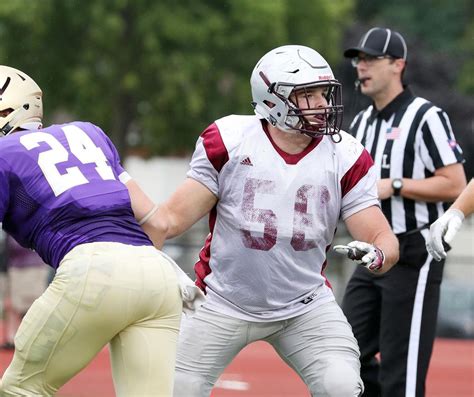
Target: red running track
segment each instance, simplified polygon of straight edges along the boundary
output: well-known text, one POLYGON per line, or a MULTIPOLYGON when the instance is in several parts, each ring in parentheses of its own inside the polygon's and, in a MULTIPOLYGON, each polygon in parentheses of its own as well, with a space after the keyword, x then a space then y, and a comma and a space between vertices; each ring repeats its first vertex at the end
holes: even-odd
MULTIPOLYGON (((284 364, 268 344, 261 342, 257 342, 244 349, 230 365, 220 379, 212 393, 212 397, 238 397, 242 396, 261 397, 309 397, 305 386, 295 373, 284 364)), ((433 355, 428 376, 426 397, 474 397, 474 340, 436 339, 433 355)), ((105 348, 84 370, 60 389, 57 397, 113 397, 114 393, 111 378, 108 352, 105 348)), ((0 372, 3 373, 12 356, 11 352, 0 351, 0 372)))

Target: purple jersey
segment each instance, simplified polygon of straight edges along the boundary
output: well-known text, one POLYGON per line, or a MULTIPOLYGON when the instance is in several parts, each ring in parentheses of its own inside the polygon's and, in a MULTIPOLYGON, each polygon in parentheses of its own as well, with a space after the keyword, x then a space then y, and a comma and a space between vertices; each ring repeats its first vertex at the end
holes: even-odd
POLYGON ((93 242, 117 242, 133 245, 153 245, 135 219, 131 206, 128 190, 124 184, 129 177, 120 164, 119 156, 113 144, 100 128, 88 122, 74 122, 61 125, 55 125, 36 131, 20 131, 0 139, 0 222, 3 222, 3 229, 15 238, 22 246, 35 249, 45 262, 56 268, 64 256, 76 245, 93 242))

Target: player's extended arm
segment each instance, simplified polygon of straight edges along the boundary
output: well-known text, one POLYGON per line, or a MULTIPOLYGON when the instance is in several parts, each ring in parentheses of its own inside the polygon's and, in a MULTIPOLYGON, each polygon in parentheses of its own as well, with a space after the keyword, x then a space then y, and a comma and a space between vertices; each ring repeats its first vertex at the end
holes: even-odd
POLYGON ((450 208, 455 209, 462 211, 465 217, 469 216, 470 214, 474 213, 474 179, 471 179, 468 185, 461 194, 455 201, 450 208))
MULTIPOLYGON (((350 259, 358 260, 362 260, 368 269, 374 272, 381 273, 387 272, 399 259, 399 245, 398 240, 392 231, 388 222, 379 207, 373 206, 356 213, 347 218, 345 222, 349 232, 356 241, 349 244, 349 246, 357 249, 361 254, 350 259)), ((352 252, 350 250, 347 253, 350 257, 352 252)))
POLYGON ((428 251, 433 257, 435 259, 439 261, 442 259, 446 258, 446 252, 443 243, 443 239, 446 243, 450 243, 461 227, 464 218, 474 212, 474 179, 472 179, 466 188, 447 211, 436 221, 430 226, 430 235, 427 242, 427 247, 428 251))
POLYGON ((187 178, 176 190, 167 201, 160 205, 154 218, 161 218, 166 227, 165 234, 167 239, 180 235, 187 230, 200 219, 211 211, 212 208, 217 204, 218 198, 205 186, 201 183, 191 178, 187 178))
MULTIPOLYGON (((175 218, 165 212, 149 198, 136 182, 131 180, 126 183, 131 199, 132 209, 136 218, 145 232, 147 233, 156 248, 161 249, 169 231, 168 221, 175 218)), ((207 189, 197 182, 198 186, 185 182, 176 192, 169 201, 169 205, 174 208, 173 196, 183 205, 177 209, 182 210, 184 216, 189 216, 189 221, 198 216, 195 211, 199 206, 204 212, 204 194, 200 189, 207 189), (194 199, 185 200, 180 196, 186 193, 188 198, 195 198, 198 203, 194 207, 194 199)), ((187 314, 192 314, 205 300, 203 293, 172 259, 162 252, 163 257, 172 264, 177 276, 180 287, 183 304, 183 311, 187 314)), ((182 225, 189 228, 194 222, 193 223, 182 225)))
POLYGON ((190 178, 184 181, 166 202, 159 206, 154 203, 132 179, 126 184, 130 194, 133 209, 136 219, 140 222, 142 227, 157 248, 161 249, 166 239, 174 237, 184 232, 212 209, 217 202, 217 197, 208 189, 202 184, 190 178))
POLYGON ((161 250, 165 237, 166 224, 159 218, 155 217, 158 207, 147 195, 133 179, 130 179, 126 184, 131 200, 131 204, 134 215, 150 238, 154 244, 153 245, 161 250))

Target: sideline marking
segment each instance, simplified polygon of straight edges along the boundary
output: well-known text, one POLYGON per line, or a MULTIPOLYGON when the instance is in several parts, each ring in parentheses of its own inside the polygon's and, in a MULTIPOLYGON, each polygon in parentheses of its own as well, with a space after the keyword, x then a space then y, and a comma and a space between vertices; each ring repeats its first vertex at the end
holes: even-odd
MULTIPOLYGON (((223 379, 221 378, 223 377, 219 378, 215 385, 216 388, 241 391, 246 391, 250 389, 250 385, 248 382, 237 380, 223 379)), ((235 375, 237 374, 227 374, 223 375, 226 377, 230 377, 235 379, 235 375)), ((237 377, 239 377, 238 374, 237 377)))

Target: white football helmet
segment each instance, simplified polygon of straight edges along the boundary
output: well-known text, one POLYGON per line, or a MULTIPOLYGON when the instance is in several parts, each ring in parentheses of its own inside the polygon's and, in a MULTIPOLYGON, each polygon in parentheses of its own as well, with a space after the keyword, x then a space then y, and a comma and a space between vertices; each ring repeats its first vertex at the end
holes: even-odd
POLYGON ((14 68, 2 65, 0 65, 0 130, 3 135, 7 135, 17 129, 40 129, 42 125, 43 108, 42 103, 42 92, 39 86, 26 74, 14 68))
POLYGON ((335 78, 329 65, 321 55, 311 48, 299 45, 286 45, 271 50, 260 59, 253 70, 250 80, 253 100, 252 105, 257 115, 265 119, 273 125, 286 132, 299 132, 312 137, 320 135, 334 135, 339 133, 342 122, 343 110, 341 85, 335 78), (294 90, 304 90, 315 87, 326 87, 328 91, 326 98, 329 106, 309 109, 302 109, 289 98, 294 90))

